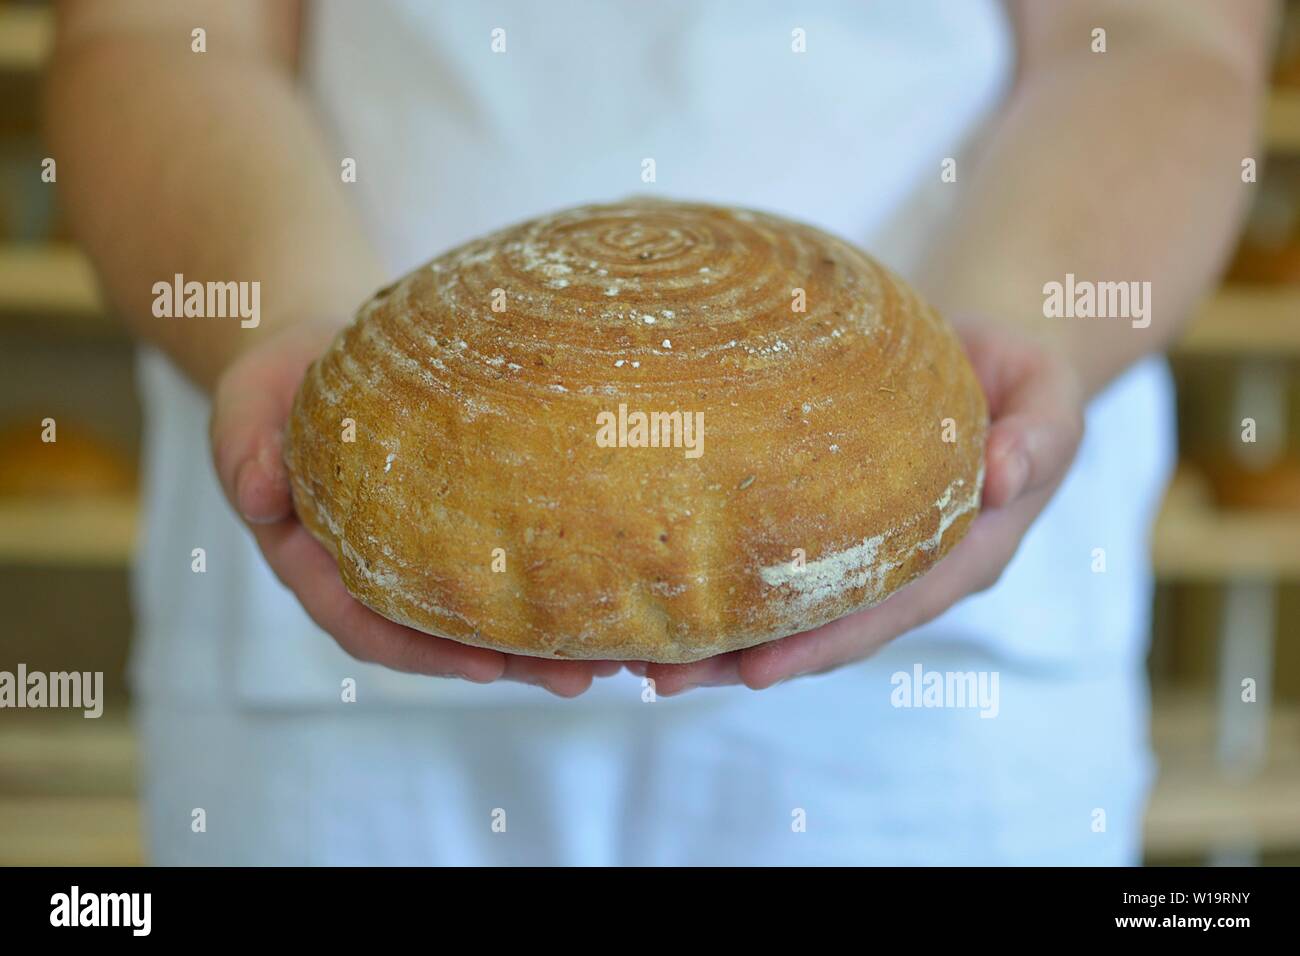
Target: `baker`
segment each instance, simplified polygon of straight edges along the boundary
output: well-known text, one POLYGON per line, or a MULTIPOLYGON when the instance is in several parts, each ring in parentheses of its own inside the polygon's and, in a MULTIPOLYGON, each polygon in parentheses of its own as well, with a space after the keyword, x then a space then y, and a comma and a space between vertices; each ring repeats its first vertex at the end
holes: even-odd
MULTIPOLYGON (((1159 357, 1218 270, 1248 195, 1236 172, 1253 145, 1271 5, 1256 1, 827 3, 795 14, 783 3, 624 6, 604 3, 480 4, 189 2, 105 4, 64 0, 50 85, 50 143, 71 217, 116 308, 141 342, 139 377, 145 413, 145 528, 134 577, 138 624, 131 671, 143 748, 150 857, 161 863, 1136 863, 1151 773, 1144 664, 1150 584, 1144 536, 1174 454, 1169 378, 1159 357), (643 192, 777 213, 847 239, 899 269, 953 323, 989 406, 982 511, 945 559, 880 605, 808 632, 682 663, 547 659, 439 639, 387 619, 351 597, 328 550, 294 517, 282 435, 304 375, 373 292, 443 251, 532 216, 643 192), (1042 318, 1044 282, 1070 275, 1152 283, 1150 326, 1042 318), (261 282, 259 325, 156 319, 150 288, 179 273, 198 281, 261 282), (890 676, 924 673, 999 675, 996 719, 968 707, 895 708, 890 676), (207 29, 206 53, 188 52, 195 23, 207 29), (1091 572, 1094 547, 1111 555, 1109 573, 1091 572), (203 546, 207 572, 192 573, 188 554, 203 546), (1109 53, 1093 52, 1096 29, 1109 31, 1109 53), (191 812, 202 807, 207 832, 190 832, 191 812)), ((452 481, 427 488, 429 506, 458 490, 452 481)), ((882 382, 903 403, 911 382, 882 382)))

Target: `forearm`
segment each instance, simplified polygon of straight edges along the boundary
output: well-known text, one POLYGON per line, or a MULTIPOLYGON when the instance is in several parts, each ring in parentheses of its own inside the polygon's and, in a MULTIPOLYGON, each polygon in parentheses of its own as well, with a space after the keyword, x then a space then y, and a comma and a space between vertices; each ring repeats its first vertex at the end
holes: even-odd
POLYGON ((1247 197, 1240 175, 1242 158, 1255 155, 1259 79, 1214 54, 1177 50, 1076 55, 1015 90, 976 166, 951 187, 962 191, 957 212, 922 271, 921 284, 945 313, 975 312, 1024 325, 1026 332, 1057 343, 1078 370, 1085 393, 1091 395, 1136 359, 1167 347, 1211 283, 1227 253, 1247 197), (1090 282, 1150 282, 1148 327, 1124 317, 1045 317, 1045 284, 1066 281, 1067 273, 1090 282))
POLYGON ((306 105, 294 88, 290 74, 258 51, 213 36, 209 53, 190 53, 187 28, 156 35, 145 32, 106 33, 71 39, 57 48, 49 86, 50 139, 58 164, 59 182, 78 235, 94 261, 111 304, 139 338, 158 344, 197 382, 209 388, 227 364, 250 345, 288 323, 307 317, 346 316, 385 278, 347 203, 337 160, 328 156, 306 105), (260 322, 253 329, 235 319, 155 317, 153 284, 171 281, 177 273, 192 281, 260 282, 260 322))

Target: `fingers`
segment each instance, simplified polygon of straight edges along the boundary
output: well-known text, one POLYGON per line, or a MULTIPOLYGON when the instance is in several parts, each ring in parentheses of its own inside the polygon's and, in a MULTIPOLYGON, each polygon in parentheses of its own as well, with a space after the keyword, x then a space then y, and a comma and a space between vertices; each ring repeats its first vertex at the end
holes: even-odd
POLYGON ((505 654, 426 635, 389 621, 367 608, 348 593, 328 552, 296 521, 288 520, 276 524, 259 526, 253 531, 266 559, 281 581, 292 590, 313 620, 355 658, 384 665, 397 670, 434 676, 453 676, 484 684, 502 677, 506 667, 505 654))
POLYGON ((558 696, 566 698, 577 697, 591 687, 595 675, 593 667, 586 661, 563 661, 528 657, 517 655, 505 655, 506 665, 502 678, 509 680, 543 687, 558 696))
POLYGON ((890 640, 938 616, 962 598, 992 586, 1013 557, 1020 541, 1068 470, 1083 434, 1082 389, 1070 364, 1056 347, 1024 338, 1020 333, 994 323, 973 321, 958 327, 972 365, 986 394, 992 421, 986 440, 983 510, 966 535, 938 565, 878 606, 820 628, 743 651, 738 666, 739 677, 751 688, 764 688, 794 676, 817 673, 864 658, 890 640))
POLYGON ((654 680, 656 695, 671 696, 699 687, 712 687, 740 683, 739 664, 741 652, 732 652, 711 657, 700 661, 684 664, 647 664, 639 675, 654 680))
POLYGON ((501 679, 536 685, 564 698, 577 697, 588 689, 596 676, 611 676, 622 668, 618 661, 561 661, 504 654, 425 634, 384 619, 352 597, 343 584, 332 556, 294 519, 257 527, 253 532, 268 562, 282 582, 293 591, 314 621, 355 658, 404 672, 443 677, 457 677, 481 684, 501 679))
POLYGON ((1007 338, 1004 330, 972 328, 966 336, 972 362, 987 393, 994 420, 987 436, 984 511, 974 522, 967 537, 923 577, 876 607, 817 629, 731 655, 687 665, 648 665, 646 674, 655 678, 658 692, 669 695, 700 686, 739 681, 754 689, 764 688, 794 676, 817 673, 868 656, 886 642, 938 616, 963 597, 992 586, 1011 559, 1023 535, 1069 469, 1083 432, 1080 394, 1074 375, 1053 351, 1007 338))
POLYGON ((355 658, 410 673, 459 678, 481 683, 503 679, 538 685, 562 697, 575 697, 587 690, 596 676, 609 676, 621 670, 620 662, 561 661, 510 655, 424 634, 383 618, 353 598, 344 585, 332 556, 293 516, 289 475, 283 461, 283 431, 299 382, 312 359, 322 351, 336 330, 331 325, 301 326, 245 355, 224 374, 214 397, 211 438, 216 471, 229 502, 250 525, 261 550, 278 578, 293 592, 313 620, 355 658))
MULTIPOLYGON (((820 628, 746 650, 742 654, 738 669, 741 680, 751 689, 764 689, 794 677, 818 673, 868 656, 889 640, 938 614, 960 596, 951 586, 909 594, 906 587, 878 606, 832 622, 820 628)), ((933 588, 937 582, 926 581, 933 588)))
POLYGON ((962 598, 993 585, 1013 556, 1026 528, 1040 509, 1047 494, 1039 494, 1002 510, 984 512, 975 519, 967 535, 934 568, 878 605, 819 628, 742 651, 737 672, 746 687, 762 689, 794 677, 819 673, 869 656, 887 642, 937 617, 962 598))

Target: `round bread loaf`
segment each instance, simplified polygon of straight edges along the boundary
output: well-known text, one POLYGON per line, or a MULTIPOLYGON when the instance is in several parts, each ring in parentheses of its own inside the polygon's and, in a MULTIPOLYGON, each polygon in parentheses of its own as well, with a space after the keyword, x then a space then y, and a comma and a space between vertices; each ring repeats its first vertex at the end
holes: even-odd
POLYGON ((901 280, 858 249, 816 229, 763 213, 703 205, 636 200, 565 210, 466 243, 377 293, 309 371, 298 393, 285 440, 295 505, 303 523, 333 553, 349 592, 386 618, 460 642, 538 657, 687 662, 801 632, 880 601, 936 563, 966 531, 980 500, 986 413, 982 391, 952 330, 901 280))
POLYGON ((42 441, 42 413, 33 412, 24 418, 0 428, 0 497, 47 498, 69 498, 130 495, 135 491, 136 481, 132 463, 127 454, 98 438, 93 432, 60 416, 55 441, 42 441))

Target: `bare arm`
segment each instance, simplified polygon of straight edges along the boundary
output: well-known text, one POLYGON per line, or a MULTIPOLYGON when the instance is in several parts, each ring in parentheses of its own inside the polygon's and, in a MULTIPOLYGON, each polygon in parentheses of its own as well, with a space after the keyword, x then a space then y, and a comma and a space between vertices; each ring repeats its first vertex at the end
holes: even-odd
POLYGON ((214 466, 231 504, 246 521, 269 565, 317 623, 354 657, 403 671, 489 682, 500 678, 538 684, 566 697, 582 693, 596 676, 617 671, 617 664, 520 658, 432 637, 383 619, 348 595, 333 559, 295 518, 282 454, 283 426, 304 372, 356 307, 386 279, 346 202, 338 158, 331 155, 292 79, 298 5, 284 0, 62 0, 49 94, 50 136, 73 221, 114 303, 138 338, 157 344, 214 397, 211 432, 214 466), (178 273, 197 282, 260 282, 262 322, 249 330, 233 319, 157 318, 152 313, 153 285, 178 273), (191 30, 207 30, 207 53, 190 52, 191 30))
POLYGON ((58 30, 48 88, 49 137, 76 232, 96 265, 111 302, 138 338, 160 345, 198 384, 211 389, 223 369, 241 352, 299 318, 341 320, 386 278, 346 202, 337 156, 331 156, 293 79, 298 10, 294 0, 191 0, 161 4, 147 0, 62 0, 57 8, 58 30), (262 323, 246 330, 237 322, 159 318, 152 315, 153 285, 178 273, 197 281, 260 281, 262 323), (191 30, 205 28, 208 52, 191 52, 191 30))
POLYGON ((1021 62, 1016 85, 972 169, 958 170, 959 204, 919 277, 928 297, 955 321, 990 404, 982 511, 963 540, 932 570, 876 607, 805 633, 698 664, 649 666, 660 693, 670 694, 697 684, 741 682, 755 688, 857 662, 901 634, 933 619, 962 598, 995 585, 1030 527, 1058 490, 1082 438, 1084 401, 1135 360, 1166 348, 1216 274, 1245 203, 1240 162, 1254 150, 1272 8, 1266 0, 1011 0, 1021 62), (1139 329, 1123 318, 1045 318, 1043 287, 1070 274, 1092 282, 1150 281, 1153 305, 1150 326, 1139 329), (1109 53, 1090 53, 1091 30, 1106 28, 1109 53))
POLYGON ((1274 10, 1271 0, 1064 0, 1050 3, 1010 0, 1021 60, 1016 86, 973 170, 959 172, 960 206, 923 273, 922 284, 945 311, 979 313, 1025 324, 1029 331, 1058 341, 1072 361, 1089 396, 1140 356, 1166 348, 1216 276, 1248 199, 1240 168, 1244 157, 1258 157, 1257 134, 1274 10), (1067 272, 1088 281, 1151 281, 1152 321, 1146 329, 1118 319, 1043 318, 1044 283, 1063 282, 1067 272), (1107 53, 1091 53, 1092 29, 1106 29, 1107 53))

